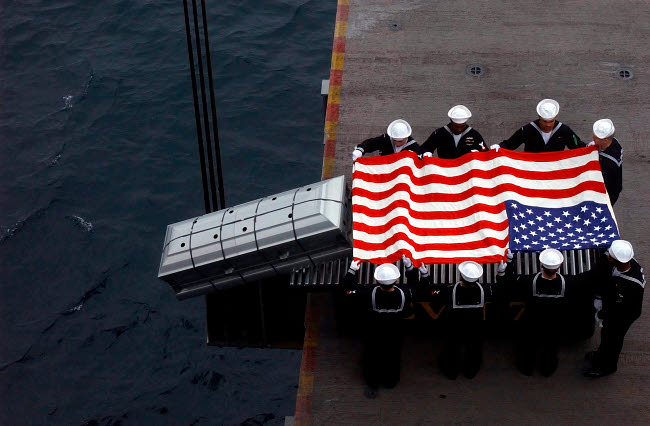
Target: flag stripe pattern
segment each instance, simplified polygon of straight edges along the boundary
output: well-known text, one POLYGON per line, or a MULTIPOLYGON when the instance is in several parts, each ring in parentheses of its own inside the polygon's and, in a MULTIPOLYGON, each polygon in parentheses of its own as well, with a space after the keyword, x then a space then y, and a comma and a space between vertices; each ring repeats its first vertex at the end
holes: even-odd
MULTIPOLYGON (((506 206, 520 205, 524 208, 554 209, 558 214, 589 202, 589 212, 597 208, 605 213, 615 228, 615 220, 604 185, 596 147, 590 147, 574 150, 544 153, 528 153, 506 150, 471 153, 454 160, 431 158, 420 159, 411 151, 380 157, 361 157, 354 164, 352 194, 354 255, 356 259, 380 263, 397 261, 403 253, 416 263, 459 263, 465 260, 473 260, 483 263, 497 262, 502 259, 510 241, 511 223, 506 206)), ((519 250, 541 250, 544 243, 527 249, 518 245, 519 250)), ((571 248, 583 243, 578 240, 571 248)), ((602 238, 595 243, 604 244, 602 238)))

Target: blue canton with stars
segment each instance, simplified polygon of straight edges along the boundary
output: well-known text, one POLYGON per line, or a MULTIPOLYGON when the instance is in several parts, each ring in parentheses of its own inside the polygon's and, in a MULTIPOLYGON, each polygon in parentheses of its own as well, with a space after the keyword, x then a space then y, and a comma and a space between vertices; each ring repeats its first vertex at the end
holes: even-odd
POLYGON ((506 201, 506 210, 509 222, 509 246, 512 251, 539 251, 549 248, 565 250, 609 247, 612 241, 620 238, 615 221, 606 205, 593 202, 584 202, 576 206, 560 208, 544 208, 529 206, 513 201, 506 201))

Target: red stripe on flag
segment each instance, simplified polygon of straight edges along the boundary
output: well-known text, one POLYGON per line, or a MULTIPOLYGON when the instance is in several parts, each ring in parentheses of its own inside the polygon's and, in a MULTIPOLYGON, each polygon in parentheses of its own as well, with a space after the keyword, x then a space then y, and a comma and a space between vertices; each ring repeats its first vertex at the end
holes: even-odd
MULTIPOLYGON (((454 259, 438 257, 429 257, 413 261, 416 267, 423 263, 428 264, 437 264, 460 263, 465 260, 473 260, 480 264, 497 263, 504 259, 504 255, 491 255, 489 256, 476 256, 454 259)), ((377 264, 388 263, 393 263, 401 260, 402 254, 412 259, 416 259, 415 254, 405 249, 403 249, 398 252, 392 254, 388 256, 384 257, 360 258, 354 257, 355 260, 365 261, 377 264)))
MULTIPOLYGON (((464 201, 476 196, 483 196, 492 197, 504 192, 512 192, 527 197, 536 198, 555 199, 557 200, 572 197, 586 191, 591 191, 605 193, 604 184, 592 181, 578 183, 575 187, 566 189, 534 189, 522 188, 514 184, 503 184, 490 188, 473 187, 464 191, 452 194, 436 192, 432 192, 427 194, 415 194, 411 192, 411 187, 407 184, 403 183, 399 183, 382 192, 373 192, 357 187, 353 188, 352 195, 365 198, 374 201, 379 201, 388 198, 397 192, 402 191, 409 194, 409 199, 415 203, 444 202, 455 202, 464 201)), ((379 209, 386 213, 384 209, 379 209)))
POLYGON ((410 203, 406 200, 397 200, 380 210, 376 209, 360 204, 353 204, 352 209, 353 213, 359 213, 371 217, 385 217, 388 212, 400 207, 409 210, 409 214, 411 218, 425 220, 450 219, 465 217, 482 212, 492 214, 500 214, 504 209, 503 204, 492 205, 488 205, 477 203, 464 209, 449 211, 419 211, 410 209, 410 203))
POLYGON ((500 239, 492 237, 485 237, 478 241, 458 243, 445 243, 419 244, 413 241, 410 236, 399 231, 381 243, 374 243, 362 241, 355 242, 355 248, 368 251, 382 250, 387 246, 389 246, 399 241, 405 241, 418 251, 437 250, 443 251, 466 250, 474 250, 493 245, 498 246, 502 246, 508 241, 507 237, 500 239))
POLYGON ((411 233, 420 236, 453 236, 464 235, 471 232, 478 232, 489 229, 497 231, 502 231, 508 228, 508 221, 494 222, 483 220, 478 221, 466 226, 450 228, 424 228, 413 226, 406 217, 400 216, 392 219, 384 225, 378 226, 372 226, 357 222, 354 223, 354 230, 365 232, 369 234, 381 234, 389 231, 394 226, 399 224, 407 226, 411 233))
POLYGON ((562 151, 531 153, 501 149, 499 151, 491 150, 484 152, 468 153, 456 159, 425 158, 421 161, 413 151, 403 151, 399 153, 384 156, 362 157, 357 160, 360 164, 373 165, 384 165, 403 157, 409 157, 417 160, 422 167, 429 163, 434 163, 440 166, 447 167, 457 167, 468 163, 473 160, 493 160, 501 156, 533 163, 552 163, 561 160, 576 158, 597 151, 597 146, 588 147, 562 151))
POLYGON ((371 183, 387 183, 395 179, 400 176, 408 176, 412 184, 416 186, 421 186, 440 183, 447 185, 454 185, 466 182, 471 178, 480 179, 491 179, 496 175, 511 175, 517 178, 540 181, 547 180, 573 179, 586 172, 593 171, 600 171, 600 165, 598 161, 592 161, 583 165, 570 169, 546 171, 529 171, 521 170, 508 166, 499 166, 489 170, 470 169, 466 173, 455 176, 431 175, 419 176, 415 176, 411 167, 407 166, 403 166, 395 169, 389 173, 381 174, 373 174, 364 172, 356 169, 354 173, 354 178, 371 183))

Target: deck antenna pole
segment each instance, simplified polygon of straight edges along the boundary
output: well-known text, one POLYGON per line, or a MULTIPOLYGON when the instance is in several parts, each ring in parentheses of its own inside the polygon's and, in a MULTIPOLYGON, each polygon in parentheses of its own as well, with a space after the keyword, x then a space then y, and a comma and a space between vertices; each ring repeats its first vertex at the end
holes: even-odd
POLYGON ((183 0, 185 21, 187 45, 188 45, 188 53, 191 77, 193 96, 194 107, 198 141, 199 155, 201 167, 202 182, 205 208, 206 213, 211 212, 208 187, 205 165, 204 151, 202 135, 202 129, 199 111, 198 99, 195 72, 193 51, 190 28, 188 8, 187 0, 183 0))
POLYGON ((206 58, 210 96, 212 117, 215 155, 217 171, 217 177, 220 208, 225 210, 225 195, 224 190, 221 157, 218 130, 216 111, 215 96, 214 92, 212 70, 209 43, 208 28, 206 14, 205 0, 201 0, 203 23, 204 41, 206 54, 206 58))

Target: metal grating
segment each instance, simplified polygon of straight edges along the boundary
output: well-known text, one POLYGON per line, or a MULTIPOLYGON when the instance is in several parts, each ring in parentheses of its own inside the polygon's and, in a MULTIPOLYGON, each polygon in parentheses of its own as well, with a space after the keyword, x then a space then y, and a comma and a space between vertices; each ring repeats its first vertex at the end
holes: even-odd
MULTIPOLYGON (((297 287, 329 287, 341 285, 352 259, 347 257, 340 259, 318 264, 316 268, 308 267, 294 269, 290 276, 290 286, 297 287)), ((561 273, 568 275, 575 275, 590 270, 597 257, 597 250, 590 249, 586 250, 563 250, 565 260, 561 268, 561 273)), ((435 284, 452 284, 457 282, 460 278, 457 264, 436 264, 428 265, 435 284)), ((538 252, 522 253, 515 253, 514 261, 517 274, 534 274, 539 272, 538 252)), ((357 285, 375 284, 373 276, 376 265, 367 262, 362 264, 357 274, 357 285)), ((480 282, 492 284, 496 282, 497 264, 485 264, 483 277, 480 282)), ((399 283, 404 283, 404 267, 401 261, 396 263, 402 273, 399 283)))

